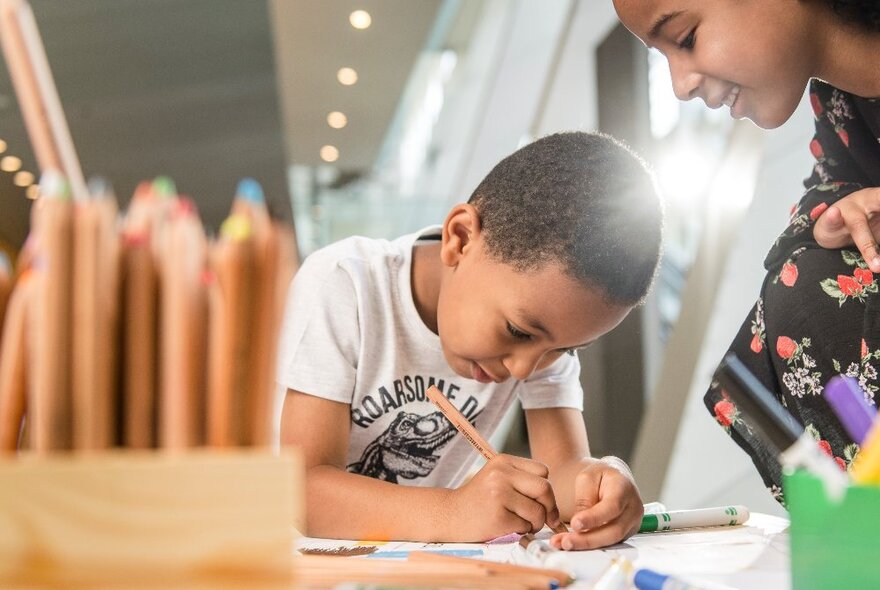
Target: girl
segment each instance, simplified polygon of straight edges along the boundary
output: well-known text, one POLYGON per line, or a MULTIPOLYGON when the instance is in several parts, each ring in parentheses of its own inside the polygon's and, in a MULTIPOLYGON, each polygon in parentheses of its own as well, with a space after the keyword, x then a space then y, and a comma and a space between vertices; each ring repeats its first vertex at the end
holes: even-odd
MULTIPOLYGON (((845 469, 858 451, 820 396, 827 379, 842 372, 858 379, 868 402, 874 403, 880 357, 880 298, 873 272, 880 272, 880 257, 874 235, 880 225, 880 98, 880 5, 874 0, 613 0, 620 19, 642 42, 667 56, 676 95, 683 101, 701 97, 710 108, 728 107, 734 118, 747 118, 763 128, 776 128, 790 118, 809 83, 816 130, 809 147, 816 161, 805 183, 806 191, 792 215, 791 223, 774 244, 765 262, 768 272, 759 299, 730 347, 845 469)), ((751 456, 771 491, 782 501, 781 474, 774 449, 766 449, 725 394, 713 383, 704 401, 717 420, 751 456)))

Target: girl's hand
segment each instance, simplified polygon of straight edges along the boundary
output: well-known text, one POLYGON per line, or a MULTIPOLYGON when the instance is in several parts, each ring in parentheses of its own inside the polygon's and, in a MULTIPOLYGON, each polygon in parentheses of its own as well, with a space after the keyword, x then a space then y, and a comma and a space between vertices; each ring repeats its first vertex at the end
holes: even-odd
POLYGON ((553 526, 560 522, 559 513, 548 477, 549 473, 547 466, 536 461, 508 455, 499 455, 490 461, 469 481, 457 489, 451 491, 447 505, 447 522, 455 528, 463 541, 480 542, 516 532, 521 533, 536 532, 543 528, 545 521, 553 526))
POLYGON ((880 188, 865 188, 854 192, 829 207, 816 221, 813 232, 815 240, 822 247, 832 249, 854 245, 858 248, 872 272, 880 272, 880 251, 877 244, 877 236, 880 236, 880 188))
POLYGON ((608 546, 622 541, 638 531, 644 511, 642 500, 630 473, 626 467, 618 468, 606 461, 596 459, 579 472, 575 480, 576 511, 571 519, 571 532, 554 535, 550 541, 554 547, 567 550, 585 550, 608 546))

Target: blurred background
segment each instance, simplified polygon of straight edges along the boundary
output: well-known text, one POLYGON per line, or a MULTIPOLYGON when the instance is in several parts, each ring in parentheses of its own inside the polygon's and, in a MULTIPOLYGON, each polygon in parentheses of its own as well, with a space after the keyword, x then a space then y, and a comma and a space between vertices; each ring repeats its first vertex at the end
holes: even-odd
MULTIPOLYGON (((805 103, 786 126, 768 133, 697 103, 679 103, 673 95, 665 59, 650 52, 617 23, 610 0, 77 0, 31 0, 84 174, 107 176, 124 206, 138 182, 165 173, 196 202, 207 228, 215 231, 227 213, 238 179, 251 175, 263 185, 273 215, 294 223, 301 255, 352 234, 391 238, 442 221, 451 204, 465 200, 494 163, 531 139, 560 130, 602 130, 623 139, 646 157, 658 175, 667 209, 663 264, 651 297, 621 327, 582 354, 586 420, 593 455, 618 454, 632 464, 645 500, 662 500, 672 509, 740 503, 759 511, 782 514, 749 463, 705 409, 701 399, 717 362, 753 304, 763 277, 762 260, 801 193, 800 179, 809 173, 809 110, 805 103)), ((4 64, 0 84, 0 246, 13 257, 25 239, 38 172, 4 64)), ((523 422, 512 412, 496 442, 511 452, 528 453, 523 422)))

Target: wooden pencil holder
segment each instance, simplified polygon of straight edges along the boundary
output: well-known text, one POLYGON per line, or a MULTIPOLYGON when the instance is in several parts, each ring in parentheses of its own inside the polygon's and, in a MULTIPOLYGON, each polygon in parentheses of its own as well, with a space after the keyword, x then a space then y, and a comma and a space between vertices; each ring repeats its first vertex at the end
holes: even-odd
POLYGON ((196 450, 178 453, 123 450, 89 454, 63 454, 0 459, 0 588, 29 587, 87 588, 102 587, 287 587, 292 575, 292 543, 303 518, 303 469, 298 455, 287 450, 279 456, 267 450, 196 450))

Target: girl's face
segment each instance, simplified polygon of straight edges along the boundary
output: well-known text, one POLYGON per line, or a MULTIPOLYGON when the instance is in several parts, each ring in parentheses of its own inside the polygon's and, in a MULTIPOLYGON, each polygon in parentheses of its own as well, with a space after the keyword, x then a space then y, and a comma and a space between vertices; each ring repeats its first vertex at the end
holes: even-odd
POLYGON ((649 47, 658 49, 668 60, 675 94, 681 101, 699 97, 712 109, 728 105, 734 118, 748 118, 762 128, 775 128, 784 123, 794 112, 813 73, 817 48, 816 34, 821 26, 810 3, 799 0, 612 0, 623 24, 649 47))

